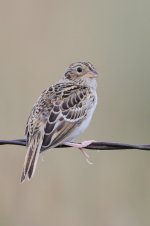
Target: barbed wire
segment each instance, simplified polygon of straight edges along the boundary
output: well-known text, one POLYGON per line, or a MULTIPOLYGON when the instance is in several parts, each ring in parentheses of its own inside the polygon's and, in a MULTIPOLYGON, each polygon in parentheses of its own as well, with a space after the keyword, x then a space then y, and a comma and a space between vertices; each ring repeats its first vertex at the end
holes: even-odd
MULTIPOLYGON (((150 151, 150 144, 129 144, 114 142, 103 142, 95 141, 91 143, 91 144, 84 148, 84 149, 97 150, 124 150, 135 149, 147 151, 150 151)), ((26 146, 26 139, 18 139, 14 140, 0 140, 0 145, 13 145, 26 146)), ((72 148, 68 145, 60 145, 56 147, 54 148, 72 148)))

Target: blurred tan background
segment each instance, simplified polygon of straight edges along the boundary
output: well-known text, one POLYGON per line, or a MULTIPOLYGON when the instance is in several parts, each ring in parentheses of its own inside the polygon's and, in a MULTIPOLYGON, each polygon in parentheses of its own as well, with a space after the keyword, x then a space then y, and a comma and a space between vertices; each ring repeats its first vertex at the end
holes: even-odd
MULTIPOLYGON (((80 1, 28 0, 24 1, 18 0, 0 0, 0 7, 0 139, 23 138, 27 118, 34 102, 43 90, 51 84, 57 82, 67 66, 74 61, 83 60, 91 61, 102 74, 98 80, 98 87, 99 103, 92 122, 89 128, 80 140, 93 139, 103 141, 118 141, 128 143, 150 143, 150 20, 150 0, 128 0, 124 1, 116 0, 112 1, 98 0, 93 1, 87 0, 80 1)), ((28 183, 21 184, 20 179, 26 148, 14 146, 0 146, 0 225, 11 226, 39 226, 43 225, 66 226, 150 226, 150 153, 139 151, 109 151, 103 152, 89 151, 94 165, 88 165, 78 149, 64 149, 46 152, 41 156, 36 173, 32 181, 28 183)))

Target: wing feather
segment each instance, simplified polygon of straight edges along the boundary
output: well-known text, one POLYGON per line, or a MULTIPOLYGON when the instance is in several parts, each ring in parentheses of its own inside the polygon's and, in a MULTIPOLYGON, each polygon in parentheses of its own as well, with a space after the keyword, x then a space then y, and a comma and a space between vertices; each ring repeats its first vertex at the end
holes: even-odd
POLYGON ((65 98, 63 95, 56 109, 56 105, 52 105, 54 106, 50 110, 57 115, 56 123, 54 124, 53 118, 50 111, 50 115, 47 123, 45 127, 45 131, 46 133, 43 140, 42 149, 45 149, 59 145, 61 143, 63 143, 73 130, 74 128, 78 127, 86 116, 88 110, 87 102, 86 98, 89 98, 89 90, 87 87, 77 88, 70 87, 70 93, 68 90, 68 94, 67 91, 65 94, 65 98))

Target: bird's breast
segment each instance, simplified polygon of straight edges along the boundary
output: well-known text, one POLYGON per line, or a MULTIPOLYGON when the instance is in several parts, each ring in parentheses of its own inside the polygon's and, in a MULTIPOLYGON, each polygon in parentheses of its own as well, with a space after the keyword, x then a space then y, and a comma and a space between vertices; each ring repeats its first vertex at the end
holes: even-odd
POLYGON ((82 122, 82 123, 73 130, 69 137, 68 137, 66 142, 69 142, 75 139, 79 136, 86 130, 90 123, 94 112, 97 104, 97 96, 95 92, 93 103, 91 107, 88 111, 86 116, 82 122))

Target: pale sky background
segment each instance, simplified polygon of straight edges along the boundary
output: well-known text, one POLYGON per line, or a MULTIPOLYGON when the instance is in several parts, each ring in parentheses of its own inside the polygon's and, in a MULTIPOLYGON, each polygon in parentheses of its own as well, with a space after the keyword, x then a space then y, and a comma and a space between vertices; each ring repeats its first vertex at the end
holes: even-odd
MULTIPOLYGON (((0 116, 0 139, 8 139, 23 138, 27 119, 31 109, 36 99, 45 88, 59 80, 67 66, 73 62, 83 60, 91 61, 101 74, 98 79, 98 105, 91 124, 89 128, 79 140, 95 139, 101 141, 112 141, 128 143, 150 143, 150 15, 150 0, 144 0, 113 0, 92 0, 73 1, 69 0, 60 1, 48 0, 13 0, 0 0, 0 101, 1 105, 0 116)), ((48 151, 41 156, 33 181, 21 184, 20 179, 26 148, 14 146, 0 146, 0 225, 11 226, 50 226, 146 226, 150 226, 150 153, 139 151, 88 151, 95 165, 89 166, 78 149, 66 149, 48 151)))

